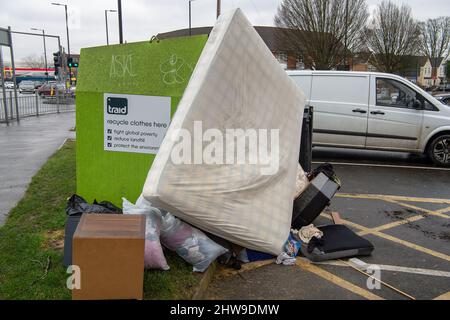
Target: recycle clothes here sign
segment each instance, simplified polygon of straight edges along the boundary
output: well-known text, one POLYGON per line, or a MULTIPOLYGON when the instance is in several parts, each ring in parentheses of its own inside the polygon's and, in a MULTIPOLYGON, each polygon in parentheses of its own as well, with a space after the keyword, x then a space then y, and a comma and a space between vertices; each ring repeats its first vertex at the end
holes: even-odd
POLYGON ((170 124, 171 119, 178 105, 207 40, 207 35, 168 39, 82 49, 78 76, 76 104, 76 124, 77 146, 76 154, 77 184, 77 192, 88 201, 99 200, 109 200, 120 207, 123 198, 136 199, 142 191, 146 177, 170 124))

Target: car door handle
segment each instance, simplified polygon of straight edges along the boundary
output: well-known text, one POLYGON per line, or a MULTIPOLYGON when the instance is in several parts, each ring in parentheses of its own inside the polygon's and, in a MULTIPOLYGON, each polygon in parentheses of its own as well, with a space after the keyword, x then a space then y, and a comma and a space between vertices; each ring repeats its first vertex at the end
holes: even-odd
POLYGON ((374 115, 385 115, 385 113, 381 111, 372 111, 371 114, 374 115))
POLYGON ((355 113, 359 113, 366 114, 367 112, 367 111, 362 109, 355 109, 351 111, 355 113))

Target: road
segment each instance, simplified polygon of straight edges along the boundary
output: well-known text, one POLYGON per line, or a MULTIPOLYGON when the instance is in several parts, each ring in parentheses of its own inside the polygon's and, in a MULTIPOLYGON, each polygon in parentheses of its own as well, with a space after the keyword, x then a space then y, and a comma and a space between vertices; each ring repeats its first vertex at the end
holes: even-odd
POLYGON ((342 181, 343 185, 337 196, 332 200, 330 209, 315 221, 315 225, 332 224, 328 211, 338 211, 346 225, 373 243, 375 249, 372 256, 359 258, 366 263, 381 267, 381 280, 400 291, 396 291, 383 285, 378 289, 370 290, 367 285, 367 277, 343 262, 335 261, 321 265, 309 263, 302 259, 298 259, 298 264, 292 267, 278 266, 271 262, 246 265, 245 270, 237 274, 220 268, 206 295, 209 299, 383 299, 398 300, 414 298, 419 299, 450 299, 450 170, 433 166, 425 157, 404 154, 332 149, 314 149, 314 166, 327 161, 333 163, 337 174, 342 181))
POLYGON ((75 126, 75 112, 68 112, 59 114, 51 114, 38 117, 31 117, 22 119, 18 125, 14 120, 8 127, 6 124, 0 124, 0 224, 1 226, 4 222, 8 213, 17 203, 23 196, 31 179, 46 161, 68 137, 72 137, 75 134, 69 130, 75 126))

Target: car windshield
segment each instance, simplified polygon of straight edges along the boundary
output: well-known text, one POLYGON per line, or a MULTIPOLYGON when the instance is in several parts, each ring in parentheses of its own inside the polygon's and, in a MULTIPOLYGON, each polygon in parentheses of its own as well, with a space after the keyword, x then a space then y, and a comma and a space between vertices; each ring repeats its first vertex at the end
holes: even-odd
POLYGON ((34 83, 30 81, 22 81, 21 84, 28 85, 33 85, 34 83))

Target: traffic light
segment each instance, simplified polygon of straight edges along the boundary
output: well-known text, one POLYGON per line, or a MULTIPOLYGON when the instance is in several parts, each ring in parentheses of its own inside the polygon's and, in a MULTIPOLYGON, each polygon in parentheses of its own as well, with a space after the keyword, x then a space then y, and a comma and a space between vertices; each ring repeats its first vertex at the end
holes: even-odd
POLYGON ((60 51, 53 53, 54 67, 55 71, 54 72, 55 77, 59 72, 59 68, 61 67, 61 55, 60 51))
POLYGON ((78 63, 73 61, 73 57, 72 59, 71 57, 67 59, 67 64, 69 68, 76 68, 78 67, 78 63))
POLYGON ((58 50, 58 52, 53 53, 54 59, 53 57, 54 61, 54 65, 56 69, 57 68, 61 66, 61 54, 58 50))

